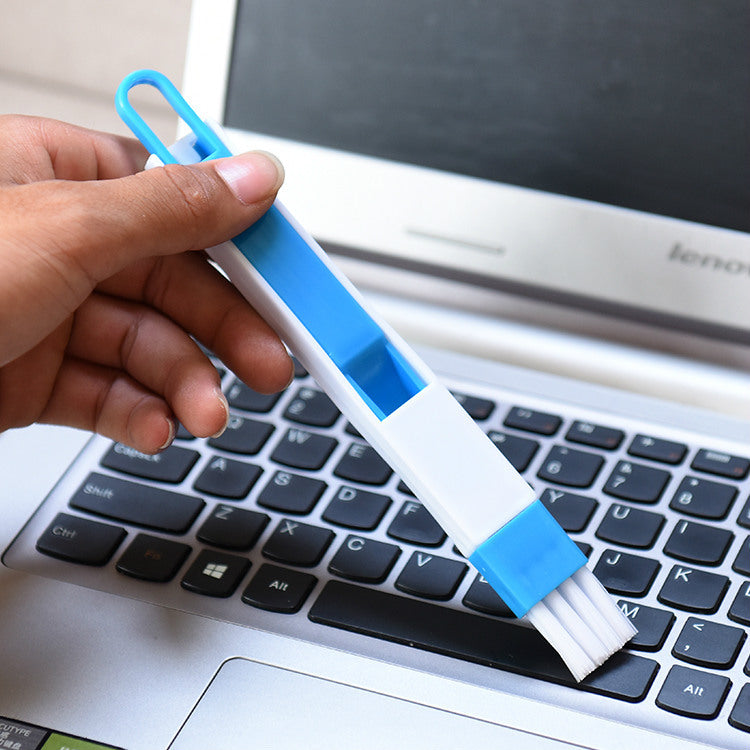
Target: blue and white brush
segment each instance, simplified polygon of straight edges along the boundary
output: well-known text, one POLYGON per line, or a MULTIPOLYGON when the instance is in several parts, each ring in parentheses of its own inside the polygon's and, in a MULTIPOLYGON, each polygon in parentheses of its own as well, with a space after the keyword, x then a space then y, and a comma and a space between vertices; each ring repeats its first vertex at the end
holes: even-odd
MULTIPOLYGON (((207 251, 238 289, 267 320, 360 433, 394 469, 514 613, 530 622, 558 651, 576 679, 581 680, 626 643, 636 630, 586 566, 585 556, 558 525, 527 484, 423 362, 399 336, 371 312, 354 286, 334 267, 322 249, 278 201, 261 220, 233 240, 207 251)), ((119 86, 116 103, 121 116, 160 163, 192 163, 232 155, 215 130, 201 120, 164 75, 149 70, 133 72, 119 86), (128 91, 140 83, 156 86, 193 132, 168 150, 129 104, 128 91)))

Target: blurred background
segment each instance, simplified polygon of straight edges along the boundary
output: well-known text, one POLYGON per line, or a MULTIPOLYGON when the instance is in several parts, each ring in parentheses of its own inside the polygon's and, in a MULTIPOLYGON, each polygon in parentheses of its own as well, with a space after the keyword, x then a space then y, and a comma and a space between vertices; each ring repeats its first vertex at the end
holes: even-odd
MULTIPOLYGON (((0 0, 0 114, 15 113, 51 117, 91 128, 131 135, 114 110, 114 93, 121 79, 134 69, 149 67, 159 69, 180 86, 187 41, 190 0, 0 0)), ((150 87, 140 87, 133 93, 132 102, 161 138, 173 140, 177 124, 176 118, 150 87)))

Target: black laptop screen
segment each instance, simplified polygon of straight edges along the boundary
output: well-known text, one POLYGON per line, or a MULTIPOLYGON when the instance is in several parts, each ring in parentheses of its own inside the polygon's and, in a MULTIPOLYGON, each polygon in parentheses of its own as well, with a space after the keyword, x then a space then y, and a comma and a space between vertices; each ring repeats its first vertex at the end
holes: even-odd
POLYGON ((745 0, 698 2, 638 0, 407 0, 239 0, 225 117, 226 125, 321 145, 750 232, 750 4, 745 0))

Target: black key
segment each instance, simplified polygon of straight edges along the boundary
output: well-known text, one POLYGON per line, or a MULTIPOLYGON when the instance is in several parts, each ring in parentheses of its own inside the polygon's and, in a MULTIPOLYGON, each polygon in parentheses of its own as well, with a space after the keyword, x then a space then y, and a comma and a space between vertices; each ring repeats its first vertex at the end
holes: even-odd
POLYGON ((323 514, 323 519, 334 524, 356 529, 367 530, 374 529, 380 522, 390 506, 392 501, 389 497, 347 486, 342 486, 336 493, 323 514))
POLYGON ((246 558, 211 550, 202 550, 188 569, 181 582, 183 588, 194 593, 220 598, 226 598, 232 595, 250 567, 250 562, 246 558))
POLYGON ((387 533, 390 537, 403 541, 422 546, 440 546, 446 538, 446 534, 421 503, 414 501, 407 501, 402 506, 399 512, 389 526, 387 533))
POLYGON ((322 468, 337 445, 337 441, 333 438, 299 429, 289 429, 274 450, 271 456, 272 460, 285 465, 300 469, 315 470, 322 468))
POLYGON ((328 529, 298 522, 290 519, 282 519, 264 546, 263 551, 264 556, 279 562, 311 567, 318 563, 334 537, 333 532, 328 529))
POLYGON ((478 573, 461 602, 468 608, 487 614, 509 618, 515 618, 514 614, 500 596, 495 591, 481 574, 478 573))
POLYGON ((108 468, 138 477, 173 483, 178 483, 183 480, 199 457, 199 452, 173 445, 160 453, 154 454, 145 454, 120 443, 115 443, 101 460, 101 464, 108 468))
POLYGON ((728 613, 729 618, 744 625, 750 625, 750 581, 744 581, 741 586, 734 600, 728 613))
POLYGON ((744 479, 750 470, 750 459, 743 457, 736 456, 721 452, 702 449, 700 449, 691 463, 692 468, 697 470, 716 475, 736 479, 744 479))
POLYGON ((627 461, 620 461, 603 488, 605 493, 626 500, 645 503, 654 503, 659 499, 671 476, 667 471, 627 461))
POLYGON ((656 461, 675 465, 681 463, 684 459, 687 453, 688 448, 685 444, 661 439, 650 436, 640 434, 636 435, 628 449, 628 454, 638 457, 645 458, 656 461))
POLYGON ((270 424, 255 420, 238 416, 233 413, 228 421, 226 430, 218 437, 209 439, 208 444, 214 448, 246 455, 254 455, 258 453, 274 431, 274 427, 270 424))
POLYGON ((268 564, 263 564, 248 585, 242 595, 242 601, 258 608, 279 613, 291 614, 297 612, 302 606, 317 582, 316 578, 309 574, 268 564))
POLYGON ((737 494, 737 489, 731 485, 710 481, 688 476, 682 480, 670 504, 670 508, 685 514, 708 519, 723 519, 728 514, 737 494))
POLYGON ((626 647, 646 651, 657 651, 661 649, 676 619, 672 612, 620 600, 617 605, 636 627, 638 631, 628 643, 626 647))
POLYGON ((681 609, 698 613, 711 614, 717 610, 724 596, 729 585, 729 580, 724 576, 690 568, 685 566, 675 565, 671 570, 657 597, 660 602, 681 609))
POLYGON ((729 722, 733 727, 746 732, 750 732, 750 683, 743 686, 736 702, 729 717, 729 722))
POLYGON ((594 424, 582 421, 575 421, 570 428, 565 437, 569 441, 609 450, 614 450, 619 446, 624 438, 624 432, 618 429, 594 424))
POLYGON ((251 549, 270 520, 267 515, 256 511, 239 508, 227 505, 217 505, 198 530, 197 535, 198 540, 207 544, 227 549, 238 550, 247 550, 251 549))
POLYGON ((171 540, 146 534, 138 534, 125 551, 116 564, 116 568, 119 572, 132 577, 151 582, 167 582, 173 578, 191 551, 188 545, 171 540))
POLYGON ((178 423, 175 438, 177 440, 182 440, 191 441, 197 439, 192 434, 188 432, 186 428, 180 423, 178 423))
POLYGON ((645 596, 652 584, 660 567, 659 563, 654 560, 607 549, 602 554, 593 572, 602 584, 612 593, 638 597, 645 596))
POLYGON ((677 665, 672 667, 656 699, 656 704, 662 709, 684 716, 701 719, 711 719, 717 716, 723 704, 731 683, 726 677, 677 665))
POLYGON ((70 501, 72 507, 102 516, 144 527, 178 534, 186 532, 206 504, 199 497, 189 496, 92 472, 70 501))
POLYGON ((495 407, 495 403, 490 400, 469 395, 462 393, 452 392, 452 394, 458 402, 473 419, 479 421, 487 419, 491 414, 495 407))
POLYGON ((539 448, 539 444, 537 441, 502 432, 494 431, 490 431, 487 435, 518 472, 523 472, 528 466, 539 448))
POLYGON ((639 548, 650 548, 655 542, 666 520, 662 515, 614 503, 608 510, 596 532, 598 538, 621 545, 639 548))
POLYGON ((349 480, 374 485, 381 485, 388 481, 392 473, 390 467, 370 445, 355 442, 350 445, 345 454, 334 470, 334 475, 349 480))
POLYGON ((307 377, 308 372, 304 366, 298 361, 296 357, 292 357, 293 364, 294 368, 294 379, 301 379, 307 377))
POLYGON ((592 498, 562 490, 546 488, 539 499, 550 512, 558 523, 568 532, 580 532, 585 529, 598 505, 597 501, 592 498))
POLYGON ((745 539, 732 566, 735 571, 745 576, 750 577, 750 536, 745 538, 745 539))
POLYGON ((507 670, 632 702, 642 701, 651 686, 658 668, 655 661, 621 651, 609 659, 606 664, 579 684, 575 682, 560 657, 537 631, 506 620, 492 618, 423 601, 338 581, 329 581, 311 607, 309 617, 312 621, 484 665, 507 670))
POLYGON ((664 548, 664 552, 672 557, 689 562, 715 566, 722 562, 734 538, 732 532, 728 530, 688 521, 679 521, 669 538, 664 548))
POLYGON ((326 483, 320 480, 283 471, 277 471, 257 498, 258 505, 286 513, 305 514, 311 512, 320 497, 327 487, 326 483))
POLYGON ((262 469, 256 465, 223 457, 217 455, 210 458, 206 466, 196 480, 193 486, 198 491, 217 496, 234 499, 244 498, 250 490, 262 473, 262 469))
POLYGON ((468 569, 468 565, 460 561, 439 557, 423 551, 415 551, 396 580, 395 586, 400 590, 413 595, 438 600, 447 600, 452 597, 468 569))
POLYGON ((226 392, 227 399, 230 406, 241 410, 259 413, 267 413, 275 406, 282 393, 264 394, 258 393, 239 380, 235 379, 231 384, 226 392))
POLYGON ((737 523, 741 526, 745 528, 750 528, 750 496, 744 506, 739 516, 738 515, 737 523))
POLYGON ((78 517, 59 512, 37 542, 36 549, 41 553, 72 562, 95 566, 102 566, 108 562, 126 535, 123 528, 78 517))
POLYGON ((551 448, 537 475, 542 479, 558 484, 575 487, 589 487, 593 482, 605 461, 600 455, 556 445, 551 448))
POLYGON ((519 407, 513 407, 509 412, 504 421, 504 426, 549 436, 556 434, 562 423, 561 417, 552 414, 519 407))
POLYGON ((672 650, 672 654, 677 658, 699 666, 717 669, 728 669, 732 667, 746 638, 746 634, 743 629, 704 620, 694 617, 689 617, 678 637, 672 650))
POLYGON ((379 583, 385 580, 400 554, 401 550, 397 546, 362 537, 351 535, 346 539, 329 564, 328 569, 331 573, 347 579, 369 583, 379 583))
POLYGON ((284 417, 289 420, 311 426, 328 427, 332 426, 338 418, 340 414, 339 410, 327 395, 321 391, 311 388, 304 387, 299 389, 284 411, 284 417))

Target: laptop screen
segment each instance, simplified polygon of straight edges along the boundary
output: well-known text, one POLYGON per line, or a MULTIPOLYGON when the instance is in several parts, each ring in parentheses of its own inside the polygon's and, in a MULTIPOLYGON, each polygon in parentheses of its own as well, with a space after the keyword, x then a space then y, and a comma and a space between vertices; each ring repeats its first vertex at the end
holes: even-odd
POLYGON ((715 0, 705 3, 598 0, 569 0, 557 3, 515 0, 494 3, 483 0, 381 0, 364 3, 347 0, 245 0, 239 4, 226 111, 226 125, 307 142, 737 230, 750 231, 750 7, 745 0, 715 0))

